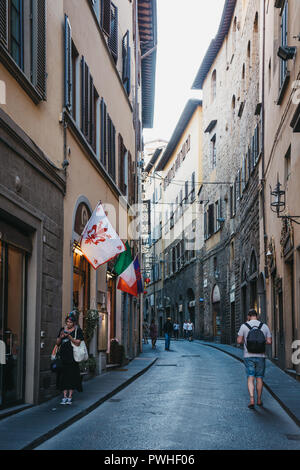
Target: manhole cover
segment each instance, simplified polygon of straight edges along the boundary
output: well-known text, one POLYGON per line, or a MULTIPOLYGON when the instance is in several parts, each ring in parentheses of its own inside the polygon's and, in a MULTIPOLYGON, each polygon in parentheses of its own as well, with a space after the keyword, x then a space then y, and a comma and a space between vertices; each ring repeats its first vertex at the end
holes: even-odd
POLYGON ((120 399, 111 399, 108 401, 113 403, 115 402, 119 402, 122 400, 120 399))
POLYGON ((117 369, 113 369, 113 371, 128 371, 128 369, 127 369, 115 368, 117 369))
POLYGON ((286 436, 288 440, 299 441, 300 441, 300 435, 287 434, 286 436))

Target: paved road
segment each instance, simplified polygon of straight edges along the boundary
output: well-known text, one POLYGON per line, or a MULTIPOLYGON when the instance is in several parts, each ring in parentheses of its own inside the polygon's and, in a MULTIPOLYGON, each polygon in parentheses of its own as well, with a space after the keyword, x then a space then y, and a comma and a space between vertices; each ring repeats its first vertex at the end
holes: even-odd
POLYGON ((171 351, 165 351, 162 340, 154 354, 148 344, 144 348, 149 355, 157 355, 159 359, 150 370, 126 388, 81 420, 37 448, 39 450, 69 450, 73 449, 84 450, 158 450, 277 449, 300 449, 300 430, 270 394, 265 389, 263 396, 264 407, 251 410, 247 408, 248 396, 244 366, 238 361, 222 352, 195 342, 171 341, 171 351))

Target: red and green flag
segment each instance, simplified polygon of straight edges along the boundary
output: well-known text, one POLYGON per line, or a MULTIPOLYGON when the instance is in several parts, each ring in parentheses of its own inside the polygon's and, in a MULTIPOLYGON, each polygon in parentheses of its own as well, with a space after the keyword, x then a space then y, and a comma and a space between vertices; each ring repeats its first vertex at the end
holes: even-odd
POLYGON ((137 297, 140 292, 139 280, 140 274, 137 275, 137 269, 139 268, 136 263, 136 257, 135 261, 133 260, 130 247, 128 241, 125 243, 126 251, 120 254, 114 267, 115 272, 119 275, 119 279, 117 287, 118 289, 137 297))

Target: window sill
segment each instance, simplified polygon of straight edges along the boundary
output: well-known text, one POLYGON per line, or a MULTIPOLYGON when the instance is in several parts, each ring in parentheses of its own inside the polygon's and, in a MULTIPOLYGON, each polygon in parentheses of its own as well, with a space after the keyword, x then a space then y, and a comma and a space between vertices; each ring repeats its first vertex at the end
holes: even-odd
POLYGON ((281 105, 282 102, 288 85, 290 78, 290 73, 291 72, 287 71, 286 75, 280 90, 279 93, 279 95, 276 103, 277 105, 281 105))
POLYGON ((10 55, 4 46, 0 44, 0 60, 9 72, 15 79, 31 99, 37 105, 42 101, 46 101, 46 97, 43 97, 36 89, 24 73, 15 62, 10 55))

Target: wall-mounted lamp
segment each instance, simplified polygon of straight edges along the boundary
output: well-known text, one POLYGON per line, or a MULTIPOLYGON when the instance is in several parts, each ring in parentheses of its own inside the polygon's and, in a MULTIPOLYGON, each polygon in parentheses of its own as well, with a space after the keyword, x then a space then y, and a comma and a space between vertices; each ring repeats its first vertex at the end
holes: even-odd
POLYGON ((82 256, 83 256, 83 252, 81 250, 78 246, 75 246, 74 249, 74 251, 77 255, 82 256))
POLYGON ((272 257, 272 251, 271 253, 270 248, 267 253, 266 252, 266 256, 269 258, 272 257))
POLYGON ((279 58, 285 61, 293 59, 295 57, 297 49, 296 47, 280 46, 278 49, 277 54, 279 58))
POLYGON ((270 202, 271 210, 276 213, 278 218, 284 218, 289 219, 294 222, 300 225, 300 222, 299 222, 294 219, 299 218, 300 218, 300 216, 279 215, 286 209, 285 191, 280 189, 281 185, 279 181, 279 177, 277 174, 277 183, 273 191, 271 187, 270 188, 271 204, 270 202))

